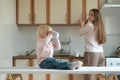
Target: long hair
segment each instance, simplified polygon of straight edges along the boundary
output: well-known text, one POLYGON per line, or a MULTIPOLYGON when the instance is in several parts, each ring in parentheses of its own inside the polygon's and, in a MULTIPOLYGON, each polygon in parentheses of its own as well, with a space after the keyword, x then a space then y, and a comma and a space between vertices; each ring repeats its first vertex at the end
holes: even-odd
POLYGON ((53 28, 47 25, 39 25, 37 31, 37 35, 38 39, 43 33, 47 33, 49 30, 53 30, 51 29, 53 28))
POLYGON ((95 27, 94 29, 96 33, 96 38, 98 42, 98 44, 104 44, 106 41, 106 35, 104 25, 100 11, 97 9, 91 9, 90 12, 93 11, 94 15, 94 19, 95 19, 93 22, 93 23, 95 27))

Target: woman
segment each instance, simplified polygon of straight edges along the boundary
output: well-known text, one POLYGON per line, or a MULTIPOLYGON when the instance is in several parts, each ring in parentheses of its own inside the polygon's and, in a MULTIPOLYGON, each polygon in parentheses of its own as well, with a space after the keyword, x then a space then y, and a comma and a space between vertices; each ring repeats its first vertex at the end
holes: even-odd
MULTIPOLYGON (((89 13, 89 16, 87 20, 86 21, 84 20, 80 21, 80 35, 84 35, 85 37, 85 50, 84 57, 83 66, 104 66, 104 59, 105 61, 104 53, 102 45, 103 44, 106 42, 106 36, 103 22, 101 14, 99 10, 97 9, 91 9, 89 13)), ((94 80, 94 76, 93 74, 89 75, 87 75, 89 74, 85 75, 84 80, 94 80)))

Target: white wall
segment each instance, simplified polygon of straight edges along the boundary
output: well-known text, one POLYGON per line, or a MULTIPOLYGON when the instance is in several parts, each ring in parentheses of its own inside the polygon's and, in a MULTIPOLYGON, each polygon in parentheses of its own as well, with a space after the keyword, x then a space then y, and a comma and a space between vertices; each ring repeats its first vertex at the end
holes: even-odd
MULTIPOLYGON (((52 28, 60 33, 60 40, 63 41, 67 41, 68 37, 70 36, 72 41, 71 46, 71 51, 72 53, 74 48, 75 50, 75 48, 79 50, 82 54, 83 56, 84 50, 84 44, 83 37, 80 37, 78 33, 78 31, 79 27, 73 26, 69 27, 69 26, 64 27, 56 26, 58 27, 54 27, 52 28)), ((20 46, 20 54, 26 54, 24 53, 28 50, 33 50, 31 49, 35 48, 36 44, 36 27, 21 27, 20 30, 20 38, 23 40, 20 40, 21 45, 20 46)), ((114 53, 117 47, 120 46, 120 34, 107 34, 107 43, 103 45, 105 53, 106 56, 113 55, 114 55, 114 53)))
POLYGON ((15 0, 0 0, 0 66, 12 66, 12 57, 14 54, 15 56, 17 52, 18 54, 19 48, 19 33, 18 29, 16 25, 16 24, 15 20, 16 22, 15 15, 16 15, 15 8, 15 0))
MULTIPOLYGON (((83 54, 84 49, 83 45, 84 41, 83 43, 83 37, 80 37, 78 33, 79 31, 78 32, 79 27, 74 26, 68 27, 70 26, 59 27, 61 26, 55 26, 52 28, 60 33, 60 41, 68 41, 69 36, 70 37, 72 42, 71 45, 71 51, 72 53, 74 48, 75 50, 75 48, 79 50, 81 54, 82 52, 83 54)), ((21 46, 20 44, 20 54, 25 54, 26 51, 34 49, 36 46, 36 33, 37 27, 20 27, 20 40, 21 38, 20 42, 21 46)), ((67 53, 69 52, 69 45, 62 45, 63 48, 65 48, 67 53)))
MULTIPOLYGON (((17 52, 18 54, 19 49, 18 51, 19 47, 19 32, 15 22, 15 14, 16 16, 15 7, 15 0, 0 0, 0 67, 5 67, 12 66, 12 57, 14 54, 15 56, 17 52)), ((6 80, 4 79, 6 75, 4 74, 0 74, 0 80, 6 80)))

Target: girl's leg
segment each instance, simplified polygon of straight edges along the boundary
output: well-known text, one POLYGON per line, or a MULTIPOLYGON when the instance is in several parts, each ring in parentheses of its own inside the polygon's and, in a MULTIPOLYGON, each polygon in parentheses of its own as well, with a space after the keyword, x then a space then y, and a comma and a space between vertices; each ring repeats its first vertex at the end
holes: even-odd
POLYGON ((47 58, 44 60, 39 64, 40 68, 49 69, 55 69, 55 65, 53 64, 57 61, 53 58, 47 58))
POLYGON ((56 58, 56 64, 55 62, 56 69, 68 70, 72 69, 70 70, 77 69, 78 69, 82 66, 83 62, 79 61, 69 62, 70 61, 61 60, 57 60, 56 58))
POLYGON ((39 66, 42 68, 49 69, 58 69, 69 70, 70 68, 69 67, 71 64, 71 62, 66 61, 62 60, 58 60, 53 58, 48 58, 44 60, 43 60, 39 66))
POLYGON ((56 69, 69 70, 70 68, 71 62, 63 60, 56 59, 56 62, 54 64, 56 68, 56 69))

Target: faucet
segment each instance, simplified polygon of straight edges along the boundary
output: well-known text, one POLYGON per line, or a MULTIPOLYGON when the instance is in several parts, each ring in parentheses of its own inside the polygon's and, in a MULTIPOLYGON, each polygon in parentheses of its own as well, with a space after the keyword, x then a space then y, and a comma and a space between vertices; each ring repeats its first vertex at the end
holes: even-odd
POLYGON ((28 56, 32 54, 35 50, 34 48, 33 50, 29 51, 26 52, 26 56, 28 56))
POLYGON ((68 42, 69 46, 69 53, 71 57, 71 45, 72 41, 70 37, 69 38, 68 42))

